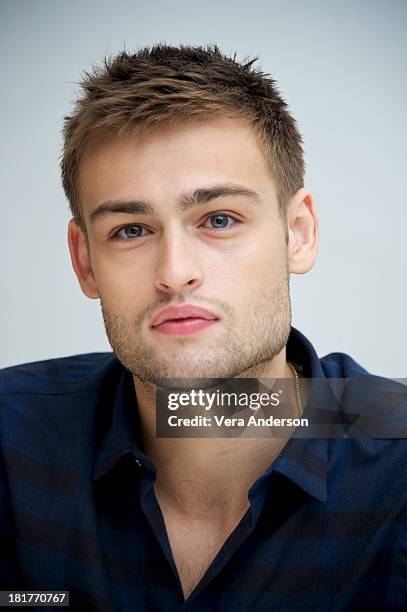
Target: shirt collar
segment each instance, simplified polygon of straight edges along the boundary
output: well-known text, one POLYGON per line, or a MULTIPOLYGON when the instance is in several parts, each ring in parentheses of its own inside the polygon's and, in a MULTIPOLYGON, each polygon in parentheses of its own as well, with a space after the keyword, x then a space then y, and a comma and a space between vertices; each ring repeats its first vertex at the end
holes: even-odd
MULTIPOLYGON (((269 470, 277 472, 284 476, 311 495, 321 501, 325 501, 327 497, 328 451, 328 438, 290 438, 280 454, 269 470)), ((287 343, 286 354, 287 359, 297 365, 304 376, 308 378, 326 378, 319 359, 314 348, 307 338, 295 328, 291 328, 290 336, 287 343)), ((319 393, 328 387, 322 385, 317 388, 319 393)), ((311 397, 313 392, 311 388, 311 397)))
POLYGON ((93 477, 96 481, 107 472, 126 454, 130 452, 137 452, 136 435, 138 427, 138 413, 133 378, 130 372, 122 367, 122 369, 113 404, 113 406, 106 406, 102 407, 109 413, 109 422, 99 448, 95 464, 93 477))
MULTIPOLYGON (((134 386, 133 378, 130 372, 122 367, 122 371, 111 411, 110 423, 100 446, 96 459, 93 478, 97 480, 110 470, 124 455, 131 453, 140 460, 143 465, 154 472, 154 467, 140 449, 140 428, 138 418, 137 401, 134 386)), ((267 475, 272 471, 277 472, 289 479, 308 493, 322 501, 326 500, 327 490, 328 439, 320 438, 291 438, 286 445, 276 460, 263 476, 267 475)), ((296 328, 292 327, 286 348, 288 360, 296 364, 304 376, 315 378, 325 378, 319 359, 311 343, 296 328)))

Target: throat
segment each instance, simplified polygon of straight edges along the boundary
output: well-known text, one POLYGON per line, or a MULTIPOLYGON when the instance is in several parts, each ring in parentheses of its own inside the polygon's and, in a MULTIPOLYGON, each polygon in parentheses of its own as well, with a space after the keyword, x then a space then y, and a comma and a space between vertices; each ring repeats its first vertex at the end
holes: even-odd
MULTIPOLYGON (((201 580, 225 543, 249 509, 249 503, 247 499, 243 507, 232 515, 229 508, 227 521, 224 513, 218 506, 209 503, 211 498, 202 499, 202 496, 194 500, 194 509, 191 503, 187 505, 187 511, 181 511, 167 499, 156 490, 156 497, 162 513, 170 546, 185 600, 190 596, 201 580)), ((220 508, 226 509, 228 503, 224 501, 220 508)))

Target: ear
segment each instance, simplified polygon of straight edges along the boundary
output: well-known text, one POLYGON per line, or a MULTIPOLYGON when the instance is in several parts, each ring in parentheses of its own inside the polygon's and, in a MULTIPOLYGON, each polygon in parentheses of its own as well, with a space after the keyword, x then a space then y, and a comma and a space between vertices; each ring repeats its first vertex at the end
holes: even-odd
POLYGON ((92 269, 87 238, 75 219, 71 219, 68 225, 68 242, 72 265, 82 290, 87 297, 93 299, 97 299, 99 295, 94 274, 92 269))
POLYGON ((288 238, 288 270, 293 273, 302 274, 310 270, 314 264, 316 259, 318 247, 318 219, 316 213, 312 194, 304 187, 298 190, 291 199, 288 205, 287 212, 288 238))

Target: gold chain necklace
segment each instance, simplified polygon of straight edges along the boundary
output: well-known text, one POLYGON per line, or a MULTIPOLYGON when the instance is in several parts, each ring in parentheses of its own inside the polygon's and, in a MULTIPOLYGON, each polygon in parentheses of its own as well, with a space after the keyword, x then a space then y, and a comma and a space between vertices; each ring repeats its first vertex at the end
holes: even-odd
POLYGON ((299 415, 301 418, 303 410, 301 398, 299 380, 299 376, 295 367, 291 362, 287 361, 287 363, 293 373, 295 380, 296 392, 297 400, 299 415))

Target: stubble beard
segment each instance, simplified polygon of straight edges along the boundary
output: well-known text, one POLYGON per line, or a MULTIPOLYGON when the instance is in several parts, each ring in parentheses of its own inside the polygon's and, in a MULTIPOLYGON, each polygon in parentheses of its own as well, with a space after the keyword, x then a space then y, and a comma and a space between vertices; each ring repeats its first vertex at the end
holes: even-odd
POLYGON ((213 308, 223 317, 220 323, 225 328, 215 345, 197 348, 195 342, 188 337, 174 337, 173 349, 169 350, 157 348, 145 338, 143 330, 146 328, 152 312, 168 304, 169 300, 149 306, 133 321, 129 322, 124 315, 119 314, 117 307, 109 304, 107 300, 101 297, 101 307, 106 333, 112 349, 121 363, 136 377, 144 383, 163 385, 163 379, 169 379, 169 386, 174 387, 174 379, 228 379, 238 377, 261 377, 270 363, 286 345, 291 328, 291 308, 289 290, 289 277, 288 272, 271 286, 263 285, 258 297, 253 296, 245 320, 238 321, 229 305, 219 300, 194 298, 190 300, 195 304, 213 308))

